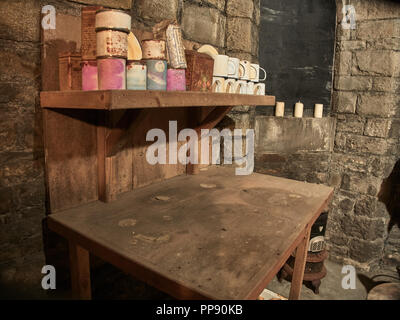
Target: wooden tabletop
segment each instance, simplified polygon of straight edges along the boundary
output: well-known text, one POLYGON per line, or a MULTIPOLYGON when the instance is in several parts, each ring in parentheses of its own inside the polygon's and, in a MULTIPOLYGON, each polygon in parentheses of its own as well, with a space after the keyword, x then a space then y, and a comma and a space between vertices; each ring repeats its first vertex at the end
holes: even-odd
POLYGON ((156 91, 110 90, 108 91, 47 91, 41 92, 41 106, 44 108, 89 109, 109 110, 128 109, 151 108, 185 107, 206 106, 239 106, 243 105, 258 106, 275 106, 275 96, 264 96, 203 92, 178 92, 156 91))
POLYGON ((211 167, 206 171, 194 176, 181 176, 122 195, 116 202, 108 204, 96 202, 48 216, 50 228, 121 269, 178 298, 241 299, 256 299, 304 237, 306 227, 311 226, 332 198, 333 188, 259 174, 247 176, 236 176, 233 167, 211 167))

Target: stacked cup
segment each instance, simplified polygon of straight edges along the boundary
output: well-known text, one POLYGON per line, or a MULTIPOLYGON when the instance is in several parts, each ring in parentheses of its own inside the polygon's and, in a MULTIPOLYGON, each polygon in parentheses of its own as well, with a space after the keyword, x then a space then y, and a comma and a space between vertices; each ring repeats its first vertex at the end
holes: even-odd
POLYGON ((213 90, 214 92, 218 92, 256 95, 265 95, 265 84, 258 82, 266 80, 266 71, 257 64, 251 64, 248 60, 243 60, 225 55, 214 55, 214 67, 213 90), (264 78, 260 80, 260 70, 264 72, 264 78))
POLYGON ((123 11, 112 9, 104 9, 96 11, 96 48, 99 90, 111 90, 126 89, 126 62, 128 51, 128 36, 131 26, 131 16, 123 11))
POLYGON ((147 70, 147 90, 152 90, 167 91, 167 61, 166 40, 144 40, 142 42, 143 58, 146 62, 147 70))

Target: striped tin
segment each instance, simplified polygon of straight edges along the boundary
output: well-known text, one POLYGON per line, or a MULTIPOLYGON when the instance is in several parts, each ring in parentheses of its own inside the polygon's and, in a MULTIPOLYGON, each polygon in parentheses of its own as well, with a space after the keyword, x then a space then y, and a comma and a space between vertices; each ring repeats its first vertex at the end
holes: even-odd
POLYGON ((90 6, 82 8, 81 16, 81 45, 82 59, 83 61, 96 59, 96 32, 95 28, 96 16, 96 11, 97 11, 103 8, 100 6, 90 6))
POLYGON ((143 59, 148 60, 167 60, 167 57, 166 44, 165 40, 143 40, 142 43, 143 59))
POLYGON ((146 61, 147 69, 147 89, 150 90, 155 90, 166 91, 167 89, 167 61, 165 60, 148 60, 146 61))
POLYGON ((82 64, 82 90, 85 91, 98 90, 98 74, 97 61, 95 60, 90 60, 88 61, 83 61, 82 64))
POLYGON ((186 69, 187 67, 184 45, 183 46, 182 32, 180 26, 172 24, 167 27, 166 33, 167 43, 168 57, 168 61, 171 68, 178 69, 186 69))
POLYGON ((125 12, 121 10, 113 9, 103 9, 97 11, 96 15, 95 22, 96 31, 101 30, 108 30, 110 29, 124 32, 129 33, 131 29, 131 16, 125 12))
POLYGON ((107 58, 102 59, 97 59, 98 69, 98 81, 100 90, 121 90, 126 89, 126 59, 107 58))
POLYGON ((147 88, 147 69, 146 62, 142 61, 127 61, 126 71, 127 85, 127 89, 130 90, 146 90, 147 88))
POLYGON ((97 40, 97 58, 104 58, 109 57, 122 58, 126 59, 128 51, 128 34, 124 32, 113 30, 102 30, 97 32, 96 36, 97 40))
POLYGON ((185 75, 186 71, 185 69, 168 69, 167 74, 167 91, 186 91, 186 79, 185 75))

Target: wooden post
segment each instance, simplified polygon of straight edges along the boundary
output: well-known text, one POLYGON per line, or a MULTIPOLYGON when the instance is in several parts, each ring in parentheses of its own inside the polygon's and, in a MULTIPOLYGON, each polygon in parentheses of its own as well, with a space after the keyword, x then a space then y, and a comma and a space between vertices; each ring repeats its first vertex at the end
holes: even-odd
POLYGON ((311 230, 311 226, 307 226, 306 229, 305 235, 302 241, 298 247, 297 246, 296 252, 295 263, 293 272, 291 288, 289 296, 289 300, 299 300, 303 281, 308 249, 310 234, 311 230))
POLYGON ((71 272, 71 280, 73 299, 87 300, 91 300, 91 292, 90 269, 89 252, 70 240, 69 243, 70 266, 71 272))

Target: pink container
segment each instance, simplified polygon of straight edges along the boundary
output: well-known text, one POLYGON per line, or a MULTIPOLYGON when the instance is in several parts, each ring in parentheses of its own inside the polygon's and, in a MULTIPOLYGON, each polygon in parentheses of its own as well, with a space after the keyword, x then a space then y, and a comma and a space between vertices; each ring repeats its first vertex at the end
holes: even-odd
POLYGON ((83 61, 82 64, 82 90, 85 91, 98 90, 98 74, 97 61, 95 60, 91 60, 89 61, 83 61))
POLYGON ((106 58, 104 59, 97 59, 98 69, 98 76, 99 90, 126 90, 126 59, 106 58))
POLYGON ((167 91, 186 91, 186 79, 185 74, 186 70, 184 69, 168 69, 167 74, 167 91))

